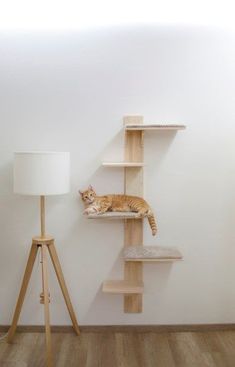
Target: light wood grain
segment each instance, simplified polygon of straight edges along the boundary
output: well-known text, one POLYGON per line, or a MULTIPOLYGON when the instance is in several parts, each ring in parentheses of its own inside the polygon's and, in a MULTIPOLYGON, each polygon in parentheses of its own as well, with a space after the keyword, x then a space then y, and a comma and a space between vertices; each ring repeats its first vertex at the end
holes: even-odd
MULTIPOLYGON (((55 351, 55 367, 155 367, 234 367, 235 363, 235 331, 191 332, 170 332, 156 333, 153 331, 148 332, 128 331, 124 332, 120 331, 106 331, 101 329, 99 332, 84 331, 78 339, 73 333, 55 333, 53 336, 53 347, 55 351)), ((44 335, 41 333, 22 333, 17 335, 17 342, 13 344, 0 343, 0 367, 45 367, 44 352, 44 335)))
POLYGON ((48 248, 51 258, 57 277, 63 296, 70 316, 73 326, 74 330, 77 335, 81 334, 80 333, 76 317, 69 294, 65 281, 60 263, 54 243, 53 243, 48 246, 48 248))
POLYGON ((50 323, 49 302, 49 296, 48 275, 47 254, 47 245, 43 244, 41 247, 42 257, 42 275, 43 287, 44 315, 45 323, 46 345, 46 351, 47 367, 52 367, 53 365, 52 347, 51 336, 50 323))
POLYGON ((46 235, 48 236, 40 237, 42 236, 38 236, 32 237, 34 238, 32 240, 33 244, 40 246, 43 244, 48 244, 48 245, 54 241, 54 238, 50 236, 46 235))
MULTIPOLYGON (((134 161, 143 162, 144 152, 143 136, 144 132, 142 131, 131 131, 125 130, 125 148, 124 157, 125 161, 136 162, 134 161)), ((143 197, 143 168, 130 168, 126 167, 124 173, 124 190, 125 194, 134 195, 143 197)), ((137 220, 129 220, 125 222, 124 227, 125 234, 124 235, 124 246, 143 245, 143 219, 137 220)), ((138 282, 143 283, 143 264, 140 262, 125 262, 124 267, 124 277, 125 281, 138 282)), ((142 294, 137 294, 133 295, 128 295, 124 297, 124 312, 129 313, 137 313, 142 312, 142 294)), ((138 126, 143 124, 143 116, 125 116, 123 121, 125 127, 131 124, 134 124, 138 126)))
POLYGON ((7 341, 10 343, 12 342, 17 326, 17 325, 22 307, 26 293, 28 285, 32 272, 36 257, 37 256, 38 248, 37 244, 33 243, 32 244, 31 249, 29 255, 25 271, 21 287, 16 306, 12 321, 12 323, 8 333, 7 341))
POLYGON ((129 123, 128 123, 125 125, 125 129, 128 130, 132 131, 145 130, 181 130, 186 129, 186 127, 185 125, 169 124, 144 124, 140 126, 139 124, 129 123))
POLYGON ((104 162, 101 164, 105 167, 111 167, 113 168, 118 167, 116 168, 121 167, 143 167, 144 165, 144 163, 142 162, 104 162))
POLYGON ((41 229, 41 237, 44 238, 45 236, 45 196, 40 196, 40 213, 41 229))
MULTIPOLYGON (((125 143, 124 160, 131 162, 143 162, 144 148, 144 140, 143 142, 144 135, 144 131, 125 131, 125 143)), ((129 167, 126 167, 124 173, 125 177, 124 178, 124 190, 125 194, 130 195, 143 196, 143 169, 139 168, 135 168, 129 169, 129 167)), ((138 116, 124 116, 124 126, 134 119, 139 125, 143 124, 143 116, 136 117, 138 116)))
POLYGON ((103 283, 102 291, 105 293, 122 294, 139 294, 143 293, 143 282, 120 280, 108 280, 103 283))
MULTIPOLYGON (((151 332, 156 333, 195 332, 199 333, 216 332, 226 332, 230 331, 235 332, 235 323, 224 323, 214 324, 208 323, 210 324, 166 324, 154 325, 148 324, 142 325, 138 324, 132 325, 124 324, 126 325, 81 325, 79 328, 81 332, 110 332, 117 333, 115 332, 147 333, 151 332)), ((45 329, 45 325, 18 325, 17 329, 18 333, 44 333, 45 329)), ((51 325, 51 333, 72 333, 75 331, 71 325, 51 325)), ((9 329, 10 325, 0 325, 0 334, 2 333, 6 334, 9 329)))
POLYGON ((39 236, 33 238, 31 249, 28 260, 19 296, 17 302, 11 326, 7 335, 7 341, 8 343, 12 342, 16 329, 22 307, 28 285, 31 275, 38 249, 41 248, 42 278, 43 291, 40 296, 41 300, 40 303, 44 304, 45 329, 46 333, 46 363, 47 367, 53 367, 52 345, 50 321, 49 304, 48 272, 47 263, 47 251, 49 251, 56 273, 64 297, 72 322, 75 331, 78 336, 79 332, 79 329, 74 311, 72 306, 59 261, 54 244, 54 239, 49 236, 39 236))

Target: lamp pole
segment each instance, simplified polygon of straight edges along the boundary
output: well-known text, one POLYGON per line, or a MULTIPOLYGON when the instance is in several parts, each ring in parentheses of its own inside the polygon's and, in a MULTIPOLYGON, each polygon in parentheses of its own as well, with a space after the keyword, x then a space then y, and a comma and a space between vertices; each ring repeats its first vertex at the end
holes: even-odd
POLYGON ((40 196, 40 211, 41 227, 41 238, 45 238, 45 196, 43 195, 44 196, 40 196))

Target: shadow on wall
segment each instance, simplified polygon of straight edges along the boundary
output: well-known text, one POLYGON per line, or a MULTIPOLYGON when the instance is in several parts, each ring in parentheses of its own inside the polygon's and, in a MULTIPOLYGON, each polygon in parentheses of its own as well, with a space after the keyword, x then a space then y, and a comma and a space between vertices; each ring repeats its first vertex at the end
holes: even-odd
MULTIPOLYGON (((97 190, 97 195, 103 195, 107 189, 110 194, 117 184, 117 180, 115 179, 110 183, 110 181, 106 176, 108 172, 108 169, 102 166, 102 162, 107 161, 124 161, 124 156, 123 152, 124 148, 124 132, 122 129, 116 134, 115 134, 102 151, 92 160, 86 166, 88 173, 88 177, 82 183, 82 187, 78 188, 82 190, 87 188, 91 183, 97 190)), ((121 168, 112 169, 110 168, 112 174, 114 174, 116 178, 120 177, 121 168)), ((118 180, 120 183, 120 178, 118 180)))
POLYGON ((2 197, 6 195, 12 195, 13 193, 13 165, 12 161, 8 161, 8 162, 1 166, 0 169, 0 196, 2 197))
MULTIPOLYGON (((109 310, 113 307, 114 316, 117 311, 117 300, 118 302, 118 311, 125 317, 123 306, 124 300, 124 295, 106 294, 102 292, 102 283, 98 289, 92 301, 89 303, 89 307, 85 315, 84 324, 90 323, 99 325, 99 319, 98 322, 95 315, 99 314, 106 308, 109 310)), ((156 293, 160 299, 164 295, 173 265, 172 263, 165 263, 163 264, 144 264, 143 272, 145 272, 145 267, 152 268, 151 274, 151 278, 154 276, 155 281, 153 289, 148 286, 148 279, 144 276, 143 310, 143 312, 138 315, 144 314, 147 310, 144 305, 145 294, 154 298, 156 293)), ((122 260, 122 252, 120 252, 120 259, 119 258, 114 263, 110 273, 111 274, 116 271, 116 269, 120 264, 120 260, 122 260)), ((107 276, 104 280, 115 280, 123 279, 123 276, 117 277, 107 276)), ((127 313, 126 316, 128 319, 128 324, 130 314, 127 313)), ((150 275, 147 276, 150 278, 150 275)), ((135 323, 134 318, 133 321, 135 323)))
MULTIPOLYGON (((148 168, 148 165, 157 170, 159 169, 172 143, 177 134, 177 131, 151 131, 145 133, 145 146, 149 148, 151 150, 152 154, 150 158, 150 162, 145 162, 145 163, 148 168)), ((148 179, 147 176, 146 179, 148 179)))
MULTIPOLYGON (((119 167, 103 167, 101 162, 115 162, 124 161, 124 134, 122 129, 118 134, 116 134, 110 142, 96 158, 90 162, 90 169, 97 165, 96 169, 83 184, 82 190, 87 188, 91 184, 96 189, 98 195, 104 195, 110 193, 123 193, 124 183, 124 169, 119 167), (122 190, 118 192, 115 191, 115 187, 121 185, 122 190), (110 175, 114 176, 110 184, 110 175), (118 151, 117 149, 117 145, 119 145, 118 151), (121 143, 121 138, 122 140, 122 146, 121 143)), ((144 138, 147 144, 150 144, 153 152, 152 161, 149 162, 144 159, 145 167, 149 165, 157 170, 160 166, 176 135, 176 131, 149 131, 144 133, 144 138)))

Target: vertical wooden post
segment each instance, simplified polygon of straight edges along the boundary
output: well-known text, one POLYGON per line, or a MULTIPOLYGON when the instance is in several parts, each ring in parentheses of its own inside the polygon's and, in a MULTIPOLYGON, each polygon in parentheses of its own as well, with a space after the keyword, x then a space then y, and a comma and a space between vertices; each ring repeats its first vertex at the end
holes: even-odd
MULTIPOLYGON (((125 131, 125 161, 132 162, 143 162, 144 147, 143 144, 143 131, 125 131)), ((143 197, 143 167, 126 167, 124 177, 124 190, 125 194, 134 195, 143 197)), ((124 237, 124 246, 143 245, 143 219, 130 219, 125 220, 124 237)), ((143 266, 142 262, 128 262, 130 261, 124 263, 124 280, 143 281, 143 266)), ((138 313, 142 312, 142 295, 140 294, 124 295, 124 312, 129 313, 138 313)), ((124 125, 129 124, 143 124, 143 116, 124 116, 124 125)))
POLYGON ((41 247, 42 257, 42 275, 43 285, 44 305, 44 314, 45 322, 46 342, 46 351, 47 367, 53 367, 52 354, 51 331, 50 324, 49 301, 49 296, 48 277, 47 256, 47 244, 42 243, 41 247))
POLYGON ((45 196, 40 196, 40 212, 41 228, 41 237, 44 238, 45 236, 45 196))

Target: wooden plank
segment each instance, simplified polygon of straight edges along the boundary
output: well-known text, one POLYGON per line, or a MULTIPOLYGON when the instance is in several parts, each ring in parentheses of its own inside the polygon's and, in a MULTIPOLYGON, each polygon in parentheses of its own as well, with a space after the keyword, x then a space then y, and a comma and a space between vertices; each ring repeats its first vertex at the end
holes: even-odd
POLYGON ((139 336, 140 338, 139 353, 141 354, 144 361, 147 361, 143 365, 147 367, 183 367, 183 365, 179 366, 176 365, 172 355, 168 340, 168 333, 163 334, 159 333, 151 333, 143 334, 143 333, 139 336))
POLYGON ((125 333, 127 334, 117 333, 115 334, 116 346, 116 354, 115 354, 117 361, 117 366, 120 367, 163 367, 157 364, 150 365, 147 360, 144 360, 141 351, 142 342, 140 340, 138 335, 131 333, 133 334, 125 333))
POLYGON ((143 293, 143 282, 128 281, 122 280, 108 280, 103 283, 102 291, 105 293, 122 294, 138 294, 143 293))
POLYGON ((125 126, 126 131, 127 130, 133 131, 144 130, 182 130, 186 129, 186 126, 184 125, 172 124, 143 124, 141 127, 139 124, 129 123, 125 126))
POLYGON ((182 258, 154 258, 150 259, 144 258, 125 258, 125 261, 128 262, 142 262, 151 263, 168 262, 172 262, 181 261, 184 259, 182 258))
MULTIPOLYGON (((232 366, 232 364, 228 364, 224 358, 220 358, 214 363, 213 353, 217 354, 215 349, 210 351, 208 347, 208 338, 205 338, 203 343, 199 335, 195 335, 194 333, 188 332, 186 333, 174 333, 167 335, 168 342, 173 358, 175 362, 175 366, 183 366, 187 367, 202 366, 212 367, 227 366, 232 366)), ((234 357, 233 360, 234 363, 234 357)))
MULTIPOLYGON (((131 131, 125 130, 125 145, 124 160, 129 162, 143 162, 144 147, 143 144, 143 131, 131 131)), ((124 190, 125 194, 140 196, 143 197, 143 168, 130 168, 126 167, 124 173, 124 190)), ((143 244, 143 219, 131 220, 125 221, 124 232, 125 232, 124 239, 124 246, 141 245, 143 244)), ((140 262, 125 262, 124 267, 124 277, 125 281, 138 282, 143 282, 143 264, 140 262)), ((129 313, 138 313, 142 312, 142 294, 136 294, 134 295, 126 295, 124 298, 124 312, 129 313)), ((124 116, 124 127, 130 124, 143 125, 143 116, 124 116)))
POLYGON ((44 305, 44 315, 45 323, 46 343, 46 353, 47 367, 52 367, 53 365, 52 347, 51 338, 50 320, 49 303, 49 297, 48 276, 47 255, 47 246, 48 245, 44 244, 41 246, 42 258, 42 275, 43 285, 44 305))
MULTIPOLYGON (((85 332, 98 332, 126 332, 141 333, 152 332, 156 333, 167 332, 185 332, 189 331, 194 332, 201 332, 230 331, 235 332, 235 323, 221 323, 219 324, 169 324, 155 325, 151 324, 141 325, 90 325, 84 325, 80 326, 81 334, 85 332)), ((22 333, 44 333, 45 329, 45 325, 19 325, 17 328, 17 334, 22 333)), ((74 334, 73 326, 69 325, 51 325, 51 333, 70 333, 74 334)), ((9 329, 10 325, 0 325, 0 333, 6 333, 9 329)))
POLYGON ((144 163, 142 162, 104 162, 103 161, 102 166, 107 167, 117 168, 120 167, 140 167, 144 166, 144 163))
POLYGON ((73 326, 75 332, 78 336, 80 333, 79 328, 76 317, 69 294, 65 281, 62 270, 55 246, 53 241, 53 243, 52 244, 48 246, 48 248, 50 255, 56 274, 62 293, 69 313, 73 326))
POLYGON ((41 237, 44 238, 45 236, 45 196, 40 196, 40 215, 41 231, 41 237))
MULTIPOLYGON (((203 333, 175 333, 165 332, 159 333, 151 332, 139 333, 137 329, 133 332, 126 332, 121 331, 103 332, 93 332, 92 330, 81 334, 79 343, 73 333, 65 335, 60 333, 54 335, 55 365, 58 367, 66 366, 71 367, 96 367, 100 366, 105 367, 141 367, 139 366, 149 367, 233 367, 235 358, 235 332, 226 331, 203 333)), ((45 366, 44 360, 42 354, 43 343, 44 339, 43 334, 36 333, 32 334, 23 333, 18 335, 17 342, 10 346, 5 343, 0 343, 0 359, 1 367, 8 367, 45 366)))

